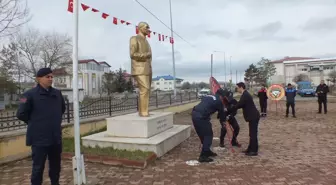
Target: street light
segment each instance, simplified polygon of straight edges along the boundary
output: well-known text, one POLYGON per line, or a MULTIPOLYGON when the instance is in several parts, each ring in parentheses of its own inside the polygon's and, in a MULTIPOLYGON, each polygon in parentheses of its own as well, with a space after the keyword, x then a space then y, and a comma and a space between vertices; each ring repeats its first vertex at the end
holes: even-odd
POLYGON ((226 56, 225 58, 225 52, 223 51, 214 51, 212 52, 223 53, 224 55, 224 73, 225 77, 223 78, 225 78, 224 83, 225 86, 226 80, 226 74, 227 76, 226 71, 226 58, 225 60, 226 56))
POLYGON ((230 56, 230 79, 232 83, 232 74, 231 61, 232 56, 230 56))

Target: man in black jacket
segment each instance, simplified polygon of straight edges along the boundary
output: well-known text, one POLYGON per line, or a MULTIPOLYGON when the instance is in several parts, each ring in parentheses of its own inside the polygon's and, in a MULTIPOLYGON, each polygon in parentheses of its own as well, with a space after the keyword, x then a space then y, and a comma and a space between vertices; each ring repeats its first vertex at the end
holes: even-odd
POLYGON ((244 151, 245 154, 249 156, 257 156, 258 154, 258 126, 260 118, 260 114, 256 107, 254 103, 253 98, 247 90, 245 84, 241 82, 237 84, 237 88, 238 92, 242 94, 239 101, 236 106, 236 110, 242 108, 245 121, 249 123, 249 135, 250 137, 249 144, 248 148, 244 151))
POLYGON ((262 87, 258 92, 259 101, 261 113, 262 118, 263 117, 267 115, 267 98, 268 100, 267 91, 265 85, 262 85, 262 87))
POLYGON ((31 146, 32 152, 32 157, 33 165, 32 163, 31 185, 42 185, 44 168, 47 157, 49 161, 49 176, 51 181, 51 185, 59 185, 59 182, 61 167, 62 137, 62 128, 61 130, 62 116, 65 111, 65 102, 60 91, 52 87, 53 77, 52 70, 49 68, 42 68, 37 73, 36 78, 37 76, 38 85, 24 93, 20 100, 20 104, 17 113, 17 118, 27 124, 26 143, 27 146, 31 146))
POLYGON ((329 92, 329 88, 328 87, 324 82, 324 80, 321 80, 320 85, 317 87, 316 92, 316 93, 318 97, 318 102, 319 108, 318 113, 320 114, 322 110, 322 104, 323 102, 324 109, 324 113, 327 114, 327 93, 329 92))

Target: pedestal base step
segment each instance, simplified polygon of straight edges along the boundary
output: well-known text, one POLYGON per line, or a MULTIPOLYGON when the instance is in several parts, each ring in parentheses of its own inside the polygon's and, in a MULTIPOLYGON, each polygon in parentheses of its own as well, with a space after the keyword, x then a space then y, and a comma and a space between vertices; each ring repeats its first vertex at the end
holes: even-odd
POLYGON ((108 136, 107 132, 103 132, 87 136, 82 138, 82 142, 84 146, 89 147, 93 147, 97 146, 101 148, 112 147, 116 149, 123 149, 131 151, 137 150, 146 151, 151 151, 155 153, 159 157, 163 156, 166 153, 190 137, 191 126, 187 125, 174 125, 173 127, 158 134, 152 137, 148 138, 136 138, 116 137, 112 137, 108 136))

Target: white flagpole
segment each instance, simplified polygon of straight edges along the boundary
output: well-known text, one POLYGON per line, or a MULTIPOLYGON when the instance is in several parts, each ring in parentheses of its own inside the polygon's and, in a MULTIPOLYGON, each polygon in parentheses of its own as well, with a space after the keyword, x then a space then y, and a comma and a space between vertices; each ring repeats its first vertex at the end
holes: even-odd
MULTIPOLYGON (((175 62, 175 58, 174 43, 171 43, 172 47, 172 54, 173 70, 173 78, 174 92, 174 96, 175 100, 177 98, 176 93, 177 95, 176 82, 176 75, 175 62)), ((170 10, 170 19, 171 35, 172 40, 174 37, 173 25, 172 14, 172 5, 171 0, 169 0, 170 10)))
POLYGON ((79 109, 78 88, 78 29, 79 23, 78 25, 79 19, 79 0, 73 0, 73 10, 74 18, 73 49, 73 100, 73 104, 74 124, 74 128, 75 150, 75 159, 76 165, 73 165, 76 173, 74 173, 74 184, 80 185, 83 183, 82 180, 82 168, 83 168, 81 160, 80 141, 80 135, 79 114, 79 109))

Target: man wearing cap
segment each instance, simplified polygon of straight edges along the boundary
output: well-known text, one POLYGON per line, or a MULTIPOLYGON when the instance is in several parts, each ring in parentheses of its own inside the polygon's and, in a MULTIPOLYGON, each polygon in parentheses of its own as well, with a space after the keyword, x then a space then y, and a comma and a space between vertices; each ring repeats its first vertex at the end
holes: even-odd
POLYGON ((287 87, 285 91, 286 101, 286 117, 288 117, 289 111, 289 107, 291 107, 292 111, 292 116, 295 118, 296 117, 295 112, 295 105, 296 89, 290 84, 292 83, 288 83, 287 87))
POLYGON ((192 115, 192 121, 197 134, 201 141, 202 145, 202 149, 201 153, 199 157, 199 162, 211 162, 214 160, 209 157, 214 157, 218 155, 210 150, 210 146, 211 148, 213 137, 213 133, 212 126, 210 121, 211 119, 211 115, 218 111, 218 115, 221 124, 225 124, 226 120, 226 114, 224 111, 224 98, 226 95, 224 89, 219 89, 215 95, 207 95, 202 98, 200 103, 193 108, 192 115))
POLYGON ((17 118, 27 124, 26 143, 27 146, 31 146, 32 152, 32 157, 33 165, 32 163, 31 185, 41 185, 43 181, 43 175, 45 163, 47 158, 49 162, 49 174, 51 185, 59 185, 59 181, 61 166, 62 138, 62 131, 61 127, 62 117, 65 111, 65 102, 60 91, 52 87, 53 77, 52 70, 49 68, 42 68, 36 73, 37 86, 24 93, 20 100, 20 104, 17 113, 17 118))

